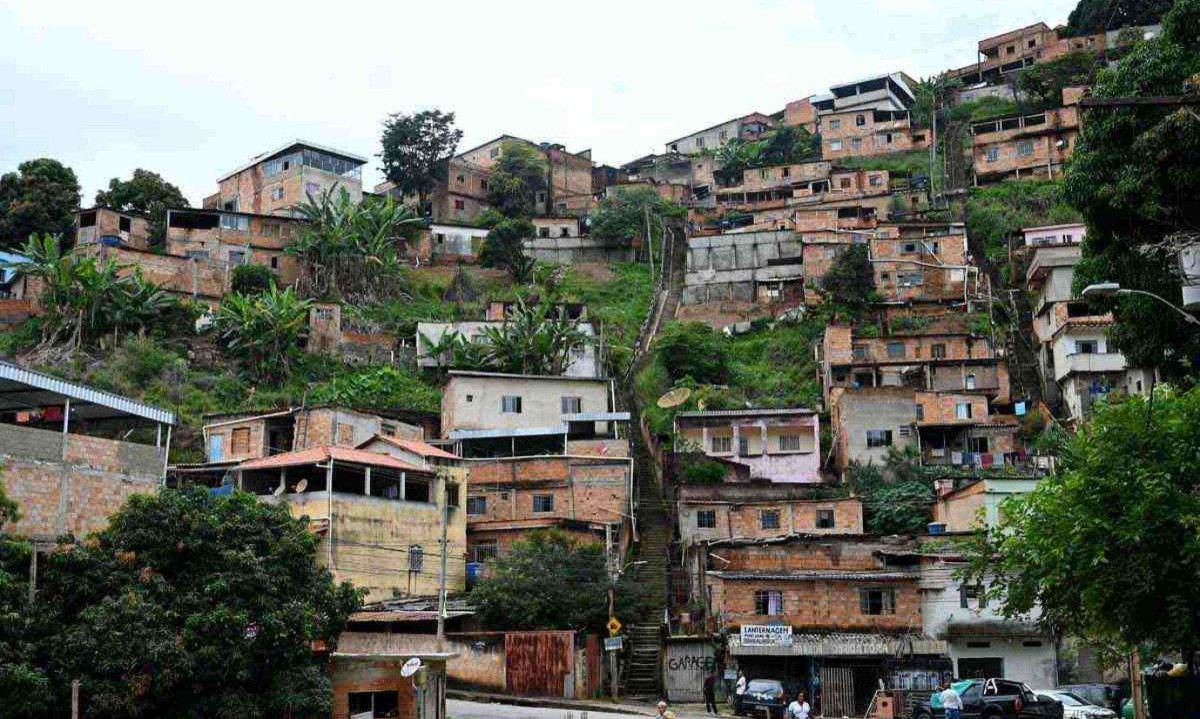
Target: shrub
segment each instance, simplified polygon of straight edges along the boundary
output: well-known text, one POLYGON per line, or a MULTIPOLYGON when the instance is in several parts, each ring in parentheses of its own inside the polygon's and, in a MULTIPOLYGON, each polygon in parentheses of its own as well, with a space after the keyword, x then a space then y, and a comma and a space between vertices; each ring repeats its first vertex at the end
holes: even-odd
POLYGON ((233 292, 245 295, 257 294, 266 290, 273 286, 275 278, 273 273, 266 266, 255 264, 242 264, 234 267, 231 276, 231 287, 233 292))
POLYGON ((657 358, 665 368, 672 382, 687 378, 701 384, 726 384, 730 376, 730 358, 728 337, 699 321, 671 324, 661 333, 654 346, 657 358))

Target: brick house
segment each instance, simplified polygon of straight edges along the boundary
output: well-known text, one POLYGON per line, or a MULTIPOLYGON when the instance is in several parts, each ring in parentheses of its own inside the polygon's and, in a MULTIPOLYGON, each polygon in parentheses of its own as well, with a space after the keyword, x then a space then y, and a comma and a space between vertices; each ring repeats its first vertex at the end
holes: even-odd
POLYGON ((902 537, 883 538, 859 534, 821 534, 762 539, 713 540, 701 549, 708 614, 728 636, 727 655, 748 678, 777 678, 792 690, 803 689, 811 696, 815 712, 828 716, 852 716, 864 713, 880 681, 890 686, 907 686, 900 673, 929 685, 948 674, 945 642, 926 636, 923 630, 919 562, 912 552, 916 542, 902 537))
POLYGON ((1007 179, 1036 178, 1054 178, 1062 173, 1062 167, 1073 151, 1079 135, 1079 114, 1077 104, 1082 93, 1079 88, 1063 88, 1063 106, 1036 113, 1007 116, 971 123, 972 149, 976 184, 983 184, 1007 179))
POLYGON ((149 219, 137 213, 116 210, 98 206, 81 210, 76 214, 75 224, 76 234, 75 245, 104 244, 130 247, 134 249, 145 250, 149 248, 150 236, 150 223, 149 219))
POLYGON ((171 429, 177 423, 174 413, 81 384, 66 381, 0 360, 0 479, 9 498, 18 504, 22 518, 4 529, 30 538, 40 549, 67 532, 82 536, 105 527, 109 517, 133 494, 154 494, 162 484, 168 460, 171 429))
POLYGON ((357 719, 361 717, 420 717, 424 719, 445 719, 447 663, 458 656, 455 652, 429 651, 415 648, 411 636, 351 631, 339 635, 336 649, 328 653, 326 667, 332 690, 331 719, 357 719), (421 668, 414 676, 404 677, 400 670, 413 658, 420 660, 421 668))
POLYGON ((909 110, 884 110, 868 108, 860 108, 824 113, 820 116, 822 147, 822 157, 833 159, 844 157, 862 157, 924 148, 929 146, 928 131, 913 128, 909 110))
POLYGON ((346 190, 354 203, 362 200, 361 169, 368 159, 355 154, 302 140, 295 140, 268 152, 259 155, 218 179, 218 192, 204 199, 201 207, 208 209, 266 215, 290 216, 295 214, 292 208, 305 202, 309 196, 316 198, 329 189, 346 190))
POLYGON ((808 408, 776 409, 717 410, 681 412, 676 414, 673 431, 678 451, 696 451, 749 467, 749 478, 784 483, 819 483, 823 481, 821 474, 819 416, 808 408))
POLYGON ((757 140, 775 125, 775 121, 769 116, 760 112, 753 112, 747 115, 735 118, 673 140, 666 143, 667 152, 687 155, 716 149, 734 138, 750 141, 757 140))

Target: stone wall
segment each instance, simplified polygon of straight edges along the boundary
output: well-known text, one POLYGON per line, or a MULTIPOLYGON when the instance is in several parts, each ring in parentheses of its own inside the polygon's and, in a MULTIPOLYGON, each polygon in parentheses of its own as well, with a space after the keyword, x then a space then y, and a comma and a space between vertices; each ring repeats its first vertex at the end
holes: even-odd
POLYGON ((579 262, 630 262, 635 260, 635 251, 632 247, 588 237, 555 237, 543 238, 539 237, 524 241, 523 246, 529 256, 539 261, 567 264, 579 262))

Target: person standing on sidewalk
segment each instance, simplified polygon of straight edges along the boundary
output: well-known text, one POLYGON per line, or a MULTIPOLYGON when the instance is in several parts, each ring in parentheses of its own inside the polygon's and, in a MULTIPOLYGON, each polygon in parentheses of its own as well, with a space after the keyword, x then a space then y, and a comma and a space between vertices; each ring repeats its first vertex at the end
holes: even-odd
POLYGON ((703 682, 703 692, 705 703, 705 711, 710 714, 715 715, 719 715, 716 703, 716 683, 718 679, 718 672, 715 668, 711 673, 706 676, 703 682))
POLYGON ((742 711, 742 705, 747 686, 747 681, 743 671, 739 668, 738 675, 735 687, 735 701, 734 703, 735 713, 740 714, 742 711))
POLYGON ((963 703, 961 698, 950 686, 948 682, 942 681, 943 690, 940 694, 941 703, 944 710, 945 719, 961 719, 961 714, 963 707, 963 703))
POLYGON ((811 706, 807 703, 804 691, 798 693, 787 709, 787 719, 810 719, 811 706))

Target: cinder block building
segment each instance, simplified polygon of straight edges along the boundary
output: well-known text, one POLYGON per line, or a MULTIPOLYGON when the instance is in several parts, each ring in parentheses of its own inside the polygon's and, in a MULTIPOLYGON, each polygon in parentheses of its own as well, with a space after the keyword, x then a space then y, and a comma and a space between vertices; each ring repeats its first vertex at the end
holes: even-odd
POLYGON ((784 409, 756 409, 677 412, 674 423, 675 443, 684 451, 697 451, 711 457, 717 457, 749 468, 749 479, 783 483, 818 483, 822 481, 821 472, 819 416, 813 410, 802 408, 784 409))
POLYGON ((219 192, 203 199, 202 208, 231 212, 291 216, 295 214, 293 208, 305 202, 309 196, 316 197, 331 189, 346 190, 354 203, 362 200, 361 168, 368 160, 356 154, 298 139, 256 156, 246 163, 218 178, 219 192))
POLYGON ((137 213, 120 211, 98 206, 78 211, 75 222, 76 230, 75 243, 77 247, 94 244, 104 244, 112 246, 124 246, 139 250, 149 249, 150 237, 150 224, 149 219, 137 213))
POLYGON ((17 503, 22 517, 4 530, 30 538, 39 548, 70 532, 80 537, 103 528, 109 517, 132 495, 153 493, 162 485, 167 465, 171 430, 177 421, 174 413, 134 400, 0 361, 0 480, 8 497, 17 503))
POLYGON ((971 127, 975 178, 977 185, 1008 179, 1037 178, 1051 179, 1062 174, 1062 167, 1073 151, 1079 135, 1079 116, 1077 104, 1082 94, 1082 88, 1063 88, 1063 106, 1036 113, 1006 116, 973 123, 971 127))

